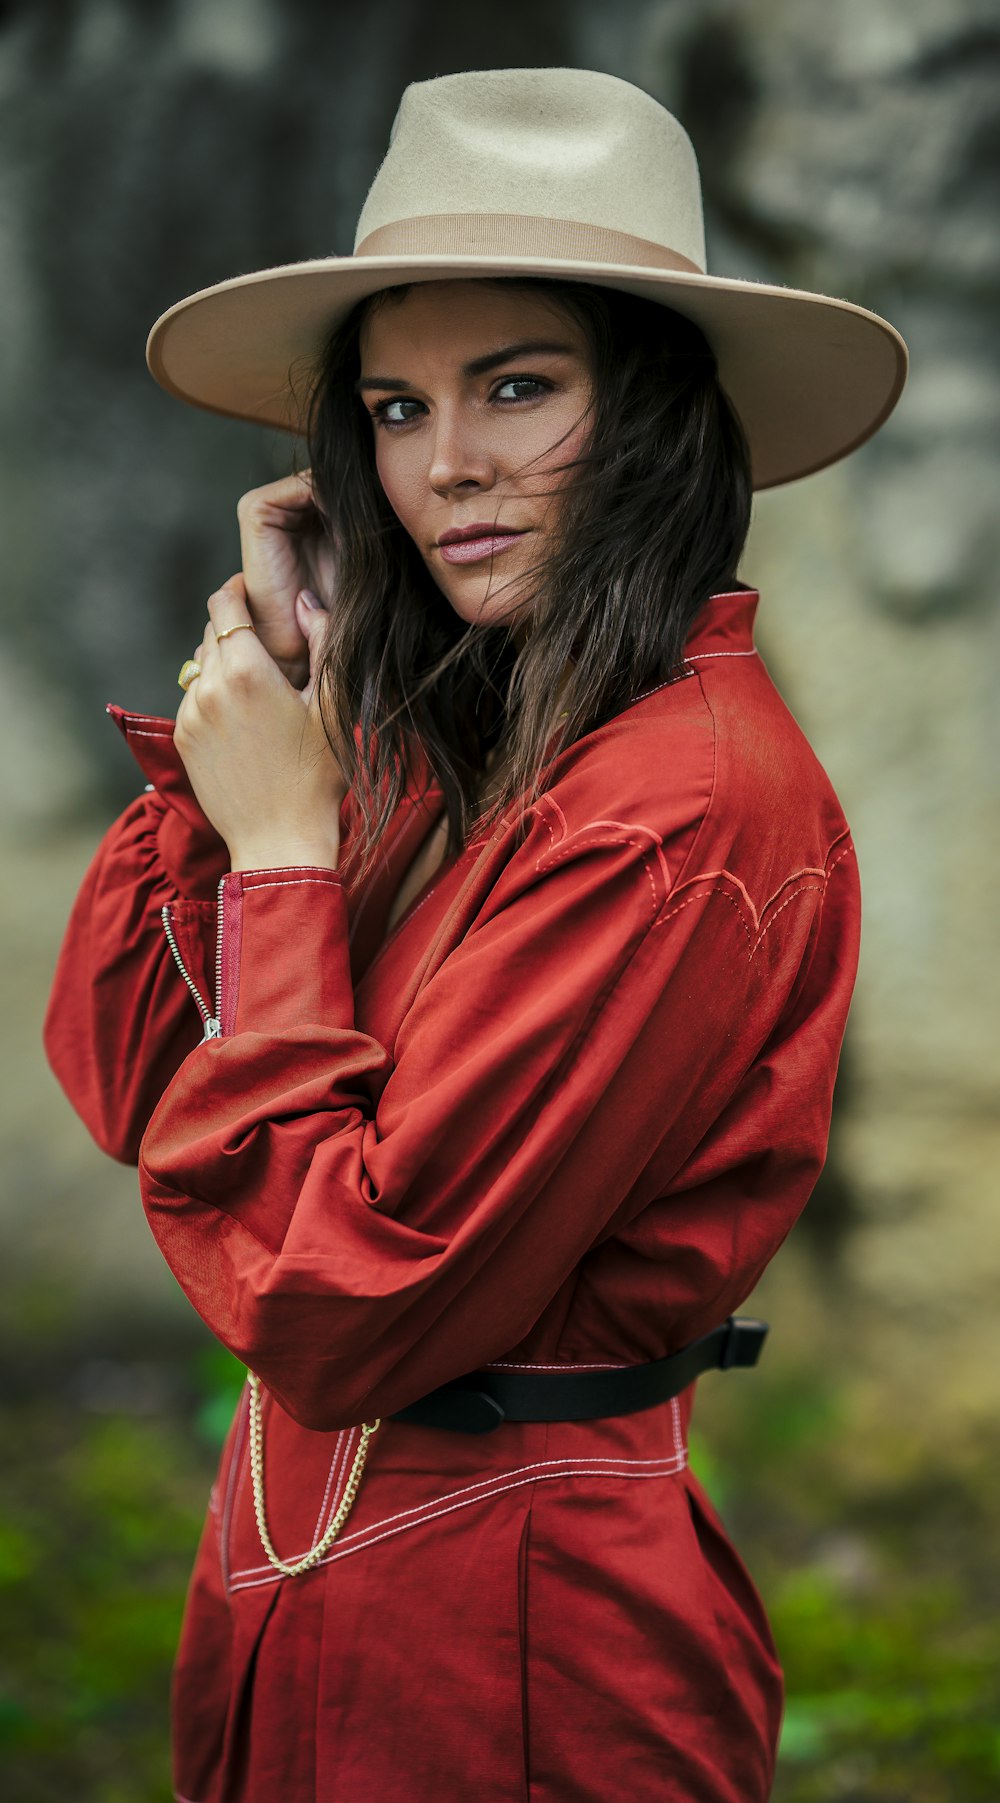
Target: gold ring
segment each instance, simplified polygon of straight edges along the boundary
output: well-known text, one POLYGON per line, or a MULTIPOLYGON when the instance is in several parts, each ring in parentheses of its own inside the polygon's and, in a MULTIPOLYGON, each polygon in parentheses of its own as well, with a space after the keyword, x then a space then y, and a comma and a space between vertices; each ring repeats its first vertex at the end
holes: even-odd
POLYGON ((241 622, 227 628, 220 632, 216 630, 216 637, 217 641, 221 641, 237 630, 248 629, 255 633, 255 628, 252 622, 241 622))
POLYGON ((202 665, 195 659, 188 658, 182 665, 177 678, 179 686, 186 691, 194 680, 202 674, 202 665))

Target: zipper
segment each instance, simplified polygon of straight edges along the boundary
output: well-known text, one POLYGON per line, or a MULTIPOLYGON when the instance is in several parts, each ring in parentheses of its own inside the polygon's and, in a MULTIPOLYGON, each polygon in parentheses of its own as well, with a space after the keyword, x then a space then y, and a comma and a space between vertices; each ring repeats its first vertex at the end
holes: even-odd
POLYGON ((218 884, 217 915, 216 980, 219 993, 217 999, 218 1014, 213 1015, 208 1005, 186 968, 177 943, 170 915, 170 904, 165 903, 161 909, 161 920, 171 953, 183 979, 189 990, 201 1016, 204 1028, 203 1039, 207 1040, 221 1037, 221 979, 224 908, 224 876, 218 884))
POLYGON ((207 1023, 205 1037, 221 1037, 222 987, 223 933, 224 915, 224 892, 225 876, 219 880, 217 891, 217 928, 215 972, 217 1017, 214 1022, 214 1031, 210 1032, 207 1023))

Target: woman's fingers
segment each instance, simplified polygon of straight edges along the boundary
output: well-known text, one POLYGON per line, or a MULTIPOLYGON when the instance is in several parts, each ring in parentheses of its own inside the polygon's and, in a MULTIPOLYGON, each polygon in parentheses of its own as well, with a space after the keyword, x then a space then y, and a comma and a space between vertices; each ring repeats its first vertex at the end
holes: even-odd
MULTIPOLYGON (((262 645, 248 606, 244 573, 236 572, 208 598, 209 620, 194 656, 201 673, 190 682, 180 708, 186 707, 185 719, 191 725, 203 705, 223 700, 224 689, 233 678, 265 678, 265 687, 279 676, 273 660, 262 645)), ((303 702, 311 699, 320 649, 325 633, 328 616, 317 596, 311 605, 301 594, 295 601, 294 616, 308 655, 308 686, 301 691, 303 702)))
POLYGON ((305 647, 295 619, 294 600, 302 585, 316 586, 313 566, 324 535, 322 518, 315 504, 310 473, 293 473, 246 492, 237 503, 242 567, 246 581, 245 595, 263 645, 296 687, 305 679, 305 647))
MULTIPOLYGON (((198 801, 234 856, 259 863, 300 861, 336 864, 337 818, 346 783, 336 759, 330 754, 311 691, 296 693, 254 631, 242 573, 235 574, 208 599, 209 618, 197 658, 203 670, 186 692, 178 709, 175 741, 198 801)), ((312 607, 297 590, 290 608, 295 630, 315 669, 328 618, 320 603, 312 607)))
POLYGON ((336 605, 337 595, 337 550, 329 535, 325 533, 317 542, 305 560, 310 568, 309 586, 321 599, 328 611, 336 605))
POLYGON ((312 591, 305 589, 297 596, 295 606, 296 618, 308 645, 309 659, 309 677, 302 697, 307 703, 311 701, 314 694, 319 662, 328 624, 328 614, 319 599, 312 591))
POLYGON ((190 676, 184 686, 184 700, 202 677, 208 658, 207 646, 210 640, 214 644, 214 632, 209 624, 205 630, 200 641, 182 667, 182 674, 187 668, 192 663, 198 666, 198 673, 190 676))
POLYGON ((269 589, 275 573, 272 567, 277 547, 284 543, 291 555, 298 555, 298 540, 307 528, 319 529, 319 522, 310 475, 294 473, 245 492, 239 499, 236 510, 240 534, 242 569, 257 578, 257 583, 251 581, 251 594, 261 581, 269 589))
POLYGON ((312 486, 311 471, 294 472, 245 492, 237 503, 237 515, 241 525, 245 523, 252 528, 259 520, 260 515, 269 508, 275 507, 296 510, 304 510, 315 505, 312 486))
POLYGON ((208 609, 214 634, 226 633, 228 628, 250 628, 253 624, 247 603, 245 582, 241 572, 237 572, 209 597, 208 609))
MULTIPOLYGON (((208 608, 210 618, 194 656, 201 669, 201 674, 192 680, 186 692, 193 700, 188 714, 197 712, 199 701, 204 701, 225 678, 225 652, 234 639, 253 638, 242 575, 238 572, 209 597, 208 608), (193 693, 200 687, 201 695, 193 693), (226 631, 235 626, 236 632, 226 631)), ((230 658, 230 670, 248 668, 246 655, 237 653, 236 659, 230 658)))

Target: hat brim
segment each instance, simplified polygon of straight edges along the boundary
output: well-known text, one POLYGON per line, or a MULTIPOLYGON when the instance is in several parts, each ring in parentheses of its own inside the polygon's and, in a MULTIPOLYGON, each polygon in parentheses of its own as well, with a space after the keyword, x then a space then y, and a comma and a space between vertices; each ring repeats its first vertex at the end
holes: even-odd
POLYGON ((517 276, 558 278, 622 290, 674 309, 701 327, 716 354, 722 384, 740 417, 750 446, 755 491, 777 486, 815 472, 843 458, 873 435, 893 410, 906 380, 908 353, 903 337, 882 317, 849 301, 755 281, 566 259, 425 254, 406 257, 346 257, 309 260, 233 278, 187 297, 164 312, 151 328, 146 347, 147 364, 159 385, 181 400, 216 413, 294 432, 304 430, 303 411, 318 360, 330 330, 360 301, 382 288, 417 282, 517 276))

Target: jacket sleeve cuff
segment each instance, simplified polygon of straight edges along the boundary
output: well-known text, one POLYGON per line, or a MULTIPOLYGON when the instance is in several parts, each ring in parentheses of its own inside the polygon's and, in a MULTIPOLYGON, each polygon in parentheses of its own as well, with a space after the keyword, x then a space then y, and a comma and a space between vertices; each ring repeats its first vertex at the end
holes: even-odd
POLYGON ((354 1000, 349 958, 347 899, 339 872, 321 867, 295 866, 277 869, 230 872, 221 883, 219 929, 220 968, 219 1007, 222 1034, 295 1031, 310 1025, 354 1029, 354 1000))
POLYGON ((229 870, 229 850, 201 809, 173 739, 174 723, 172 719, 132 713, 110 703, 106 711, 118 727, 147 781, 167 805, 158 829, 158 850, 166 876, 180 895, 193 899, 214 899, 219 880, 229 870))

